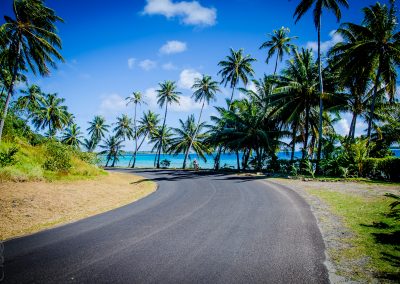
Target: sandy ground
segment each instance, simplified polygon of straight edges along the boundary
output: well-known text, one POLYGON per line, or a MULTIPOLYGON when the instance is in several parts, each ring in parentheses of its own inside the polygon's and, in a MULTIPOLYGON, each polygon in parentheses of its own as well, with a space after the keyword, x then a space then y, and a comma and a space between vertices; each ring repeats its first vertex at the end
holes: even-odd
POLYGON ((110 173, 106 176, 100 176, 94 180, 90 180, 67 182, 36 182, 16 183, 12 182, 0 183, 0 240, 3 240, 36 232, 54 226, 74 221, 103 212, 125 205, 141 198, 156 190, 156 184, 150 181, 136 183, 144 178, 128 174, 116 173, 110 173))
POLYGON ((326 246, 326 265, 328 269, 331 283, 356 283, 341 275, 352 275, 352 266, 365 266, 367 259, 360 259, 351 263, 342 259, 338 262, 333 260, 330 252, 335 252, 339 251, 343 248, 347 248, 349 245, 348 239, 352 237, 352 233, 343 223, 341 218, 332 213, 326 203, 316 196, 308 193, 309 189, 320 189, 352 194, 361 196, 365 198, 380 196, 387 192, 389 193, 400 194, 400 185, 389 185, 349 182, 334 182, 312 181, 293 180, 289 179, 274 178, 268 180, 270 181, 290 187, 305 199, 309 204, 315 216, 326 246))

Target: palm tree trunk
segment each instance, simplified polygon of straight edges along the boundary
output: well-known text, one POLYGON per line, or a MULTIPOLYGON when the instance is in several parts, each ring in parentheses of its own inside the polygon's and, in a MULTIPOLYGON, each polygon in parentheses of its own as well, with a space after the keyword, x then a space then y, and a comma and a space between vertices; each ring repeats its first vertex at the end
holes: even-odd
POLYGON ((349 139, 349 140, 353 141, 355 136, 355 130, 357 118, 357 113, 354 112, 353 114, 351 123, 348 137, 349 139))
POLYGON ((9 88, 2 115, 0 123, 0 142, 1 142, 4 126, 8 111, 9 105, 13 91, 15 82, 17 77, 18 67, 19 58, 20 58, 21 43, 19 43, 17 52, 16 61, 13 70, 12 80, 11 80, 9 88))
POLYGON ((229 108, 227 109, 231 110, 232 103, 235 89, 235 86, 233 86, 232 91, 231 98, 230 96, 229 108))
POLYGON ((378 89, 381 73, 381 68, 379 64, 378 70, 375 81, 374 90, 370 111, 370 113, 368 121, 368 127, 367 136, 368 140, 367 141, 367 145, 369 145, 371 137, 372 127, 373 118, 375 107, 376 100, 378 89))
POLYGON ((292 142, 291 157, 291 162, 295 161, 294 160, 295 147, 296 143, 296 138, 297 126, 295 123, 293 126, 292 138, 292 142))
POLYGON ((319 173, 319 165, 321 157, 322 144, 323 132, 323 95, 324 91, 323 86, 322 69, 321 50, 321 15, 319 16, 318 29, 318 68, 319 76, 320 96, 320 100, 319 119, 318 148, 317 153, 316 172, 319 173))
POLYGON ((305 159, 306 157, 308 143, 309 133, 309 117, 310 107, 307 101, 306 109, 304 131, 305 131, 303 147, 303 154, 302 159, 305 159))
POLYGON ((157 161, 157 169, 161 168, 160 167, 160 161, 161 151, 163 147, 163 136, 165 128, 167 113, 168 107, 168 103, 166 103, 165 113, 164 118, 163 124, 161 132, 160 140, 159 151, 157 161))
POLYGON ((205 103, 205 100, 203 100, 203 102, 199 116, 198 121, 196 128, 196 129, 192 138, 190 142, 189 148, 188 149, 185 155, 184 161, 183 164, 183 169, 187 168, 186 167, 186 163, 189 153, 194 141, 196 138, 198 130, 200 125, 201 119, 202 114, 205 103))
POLYGON ((236 153, 237 163, 237 170, 240 171, 240 161, 239 156, 239 152, 237 149, 236 153))
POLYGON ((137 103, 135 103, 134 114, 134 123, 135 139, 135 151, 133 156, 133 160, 132 167, 133 168, 135 167, 137 151, 138 151, 138 147, 137 134, 136 115, 137 107, 137 103))
POLYGON ((274 72, 273 76, 275 77, 277 69, 279 57, 279 51, 277 54, 275 65, 274 72))

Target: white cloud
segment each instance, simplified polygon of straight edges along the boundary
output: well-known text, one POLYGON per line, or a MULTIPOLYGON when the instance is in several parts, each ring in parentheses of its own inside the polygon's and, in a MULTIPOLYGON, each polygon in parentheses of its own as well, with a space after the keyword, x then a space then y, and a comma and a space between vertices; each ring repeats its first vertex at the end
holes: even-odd
POLYGON ((157 67, 157 62, 147 59, 144 60, 139 63, 139 65, 143 70, 148 71, 157 67))
POLYGON ((129 69, 133 69, 135 64, 136 60, 135 58, 129 58, 127 61, 128 67, 129 69))
POLYGON ((336 125, 335 129, 338 134, 343 135, 343 136, 348 135, 350 128, 348 120, 344 118, 341 118, 336 124, 336 125))
POLYGON ((210 8, 204 7, 197 1, 182 1, 174 2, 171 0, 147 0, 147 3, 144 8, 143 14, 148 15, 162 15, 168 18, 168 19, 176 17, 180 18, 181 22, 186 25, 203 26, 212 26, 216 24, 217 12, 215 8, 210 8))
POLYGON ((162 67, 164 70, 168 70, 169 71, 178 69, 173 63, 169 62, 164 64, 163 63, 162 67))
MULTIPOLYGON (((332 47, 337 43, 343 41, 343 40, 342 36, 336 33, 336 30, 332 30, 329 34, 329 35, 331 38, 331 39, 327 41, 321 42, 321 52, 324 53, 325 53, 332 47)), ((307 48, 311 48, 314 52, 317 52, 318 48, 318 43, 316 42, 307 42, 306 46, 307 48)))
POLYGON ((180 79, 179 77, 178 85, 180 88, 187 89, 191 89, 192 85, 193 86, 195 78, 200 78, 201 76, 201 74, 200 73, 193 69, 184 69, 180 74, 180 79))
MULTIPOLYGON (((172 104, 168 107, 170 111, 177 112, 189 112, 200 109, 202 105, 200 102, 196 102, 190 97, 182 95, 180 95, 179 98, 179 104, 175 103, 172 104)), ((145 90, 144 95, 148 108, 153 110, 159 108, 158 104, 157 103, 157 93, 156 88, 152 87, 145 90)))
POLYGON ((187 44, 184 42, 179 41, 175 40, 173 40, 165 43, 160 49, 160 53, 165 54, 170 54, 179 53, 183 52, 187 50, 187 44))
POLYGON ((113 115, 121 112, 125 110, 126 110, 126 102, 124 98, 119 95, 115 93, 111 93, 113 94, 106 95, 102 95, 101 98, 101 102, 99 108, 99 113, 103 115, 113 115))

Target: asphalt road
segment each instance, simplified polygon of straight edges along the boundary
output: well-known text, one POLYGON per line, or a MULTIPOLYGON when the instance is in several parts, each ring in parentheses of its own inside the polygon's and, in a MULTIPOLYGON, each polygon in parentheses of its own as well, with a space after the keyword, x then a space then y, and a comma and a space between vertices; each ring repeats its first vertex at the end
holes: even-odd
POLYGON ((324 265, 324 245, 314 217, 308 205, 293 191, 266 181, 232 175, 199 174, 187 172, 149 171, 142 170, 134 173, 156 180, 160 187, 155 193, 137 202, 112 211, 70 224, 21 238, 5 242, 5 283, 61 283, 65 282, 80 283, 329 283, 327 271, 324 265))

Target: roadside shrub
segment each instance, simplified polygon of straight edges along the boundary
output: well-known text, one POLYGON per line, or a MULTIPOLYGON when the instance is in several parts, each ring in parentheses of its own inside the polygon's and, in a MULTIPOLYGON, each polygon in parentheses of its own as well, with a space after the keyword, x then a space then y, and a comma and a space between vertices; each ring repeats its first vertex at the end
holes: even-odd
POLYGON ((161 161, 160 164, 162 168, 168 168, 169 167, 171 162, 169 160, 165 159, 161 161))
POLYGON ((19 150, 18 147, 14 146, 11 146, 10 148, 0 151, 0 167, 4 167, 8 166, 13 165, 17 162, 16 155, 17 154, 19 150))
POLYGON ((364 170, 365 176, 372 178, 379 179, 383 179, 393 181, 400 181, 400 158, 392 157, 386 157, 384 158, 371 158, 365 159, 363 166, 364 170))
POLYGON ((61 172, 68 172, 71 168, 72 167, 71 160, 71 152, 69 148, 57 142, 51 142, 46 145, 46 151, 47 157, 43 165, 43 167, 45 170, 61 172))
POLYGON ((74 150, 74 154, 82 161, 92 165, 96 165, 100 163, 101 162, 96 153, 84 152, 79 151, 81 150, 74 150))

